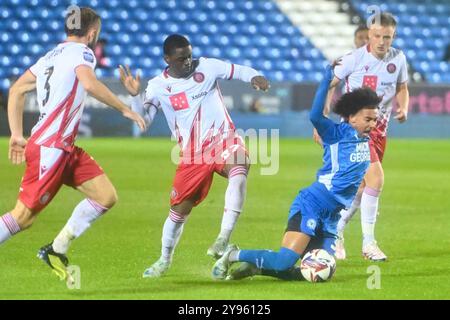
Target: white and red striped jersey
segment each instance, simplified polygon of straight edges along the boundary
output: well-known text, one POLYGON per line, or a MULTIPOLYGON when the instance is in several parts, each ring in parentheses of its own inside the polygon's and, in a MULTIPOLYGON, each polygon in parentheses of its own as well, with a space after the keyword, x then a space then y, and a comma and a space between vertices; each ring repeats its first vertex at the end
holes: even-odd
MULTIPOLYGON (((169 127, 179 144, 182 151, 201 152, 214 143, 221 141, 231 133, 235 131, 235 127, 226 108, 218 83, 218 79, 236 79, 248 82, 255 76, 260 75, 257 71, 251 68, 226 62, 216 59, 199 58, 198 65, 193 73, 187 78, 173 78, 168 74, 167 69, 160 75, 150 80, 145 92, 144 109, 147 114, 156 112, 152 108, 163 110, 169 127)), ((133 103, 133 110, 142 113, 139 107, 139 101, 133 103)))
POLYGON ((40 113, 39 121, 32 129, 30 141, 36 144, 52 148, 56 148, 71 151, 78 132, 78 128, 81 118, 87 93, 76 77, 75 69, 81 65, 86 65, 94 69, 96 64, 96 60, 92 50, 83 44, 72 42, 65 42, 60 44, 55 48, 42 57, 29 69, 36 77, 36 83, 37 97, 40 113))
POLYGON ((383 59, 376 58, 370 51, 369 44, 353 51, 342 57, 341 64, 336 66, 334 70, 335 76, 341 79, 345 80, 345 91, 350 92, 358 88, 364 87, 368 87, 375 91, 379 96, 383 98, 380 104, 379 116, 376 129, 381 135, 386 135, 388 122, 392 111, 393 103, 393 98, 395 97, 397 84, 403 83, 408 81, 408 77, 406 57, 401 50, 391 47, 383 59))

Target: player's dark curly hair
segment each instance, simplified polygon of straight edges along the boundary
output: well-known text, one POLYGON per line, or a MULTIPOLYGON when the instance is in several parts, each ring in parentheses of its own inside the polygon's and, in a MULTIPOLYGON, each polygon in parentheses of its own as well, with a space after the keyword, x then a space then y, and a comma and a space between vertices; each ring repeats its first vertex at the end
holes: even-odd
POLYGON ((382 98, 378 97, 376 93, 371 89, 367 87, 357 89, 352 92, 344 94, 336 103, 333 109, 334 112, 339 115, 346 119, 348 119, 350 115, 354 115, 363 109, 377 109, 380 102, 381 102, 382 98))
POLYGON ((168 36, 165 40, 163 45, 163 49, 164 55, 170 55, 178 48, 183 48, 189 46, 190 44, 189 40, 185 37, 181 35, 177 34, 173 34, 168 36))

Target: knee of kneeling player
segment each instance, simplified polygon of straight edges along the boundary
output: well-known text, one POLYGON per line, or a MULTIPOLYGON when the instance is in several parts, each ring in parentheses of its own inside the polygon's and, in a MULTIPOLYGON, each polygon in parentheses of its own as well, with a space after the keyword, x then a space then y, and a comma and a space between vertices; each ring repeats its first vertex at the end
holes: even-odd
POLYGON ((275 271, 284 271, 289 269, 294 266, 300 257, 300 255, 289 249, 285 248, 281 248, 280 252, 278 254, 277 259, 275 265, 275 271))

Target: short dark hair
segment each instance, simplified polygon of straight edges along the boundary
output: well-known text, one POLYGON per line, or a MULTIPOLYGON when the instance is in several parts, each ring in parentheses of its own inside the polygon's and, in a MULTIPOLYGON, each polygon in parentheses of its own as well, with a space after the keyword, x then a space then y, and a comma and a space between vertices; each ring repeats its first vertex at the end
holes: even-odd
POLYGON ((380 25, 385 27, 390 26, 394 27, 394 29, 397 25, 397 22, 393 15, 391 13, 387 12, 382 12, 382 13, 375 15, 370 22, 371 25, 375 24, 379 18, 380 25))
POLYGON ((359 25, 355 31, 354 34, 354 36, 356 36, 358 32, 363 31, 367 31, 369 30, 366 25, 359 25))
POLYGON ((171 55, 175 49, 179 48, 183 48, 188 46, 191 45, 188 39, 185 37, 181 35, 177 34, 172 34, 167 37, 164 42, 163 47, 163 51, 165 55, 171 55))
POLYGON ((80 8, 79 27, 71 26, 71 19, 74 19, 74 14, 77 14, 77 12, 67 12, 65 19, 65 32, 67 36, 74 36, 81 37, 86 36, 88 32, 95 24, 100 23, 101 19, 99 15, 92 9, 87 7, 80 8))
POLYGON ((380 102, 381 102, 382 98, 378 97, 375 91, 367 87, 363 87, 355 90, 351 92, 344 94, 336 103, 333 109, 334 112, 344 118, 348 118, 349 116, 354 115, 363 109, 377 109, 380 102))

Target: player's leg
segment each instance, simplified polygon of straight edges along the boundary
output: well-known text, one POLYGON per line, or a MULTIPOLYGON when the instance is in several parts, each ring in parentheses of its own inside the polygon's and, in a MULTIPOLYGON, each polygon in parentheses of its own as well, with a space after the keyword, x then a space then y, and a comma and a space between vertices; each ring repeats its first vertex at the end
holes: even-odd
POLYGON ((344 245, 344 233, 345 227, 360 207, 362 194, 365 187, 364 180, 360 186, 354 200, 353 201, 350 208, 341 210, 340 214, 341 216, 340 221, 339 219, 337 230, 338 234, 338 238, 336 241, 336 252, 335 256, 337 260, 342 260, 346 258, 346 253, 344 245))
POLYGON ((40 211, 49 203, 56 194, 61 186, 61 177, 65 163, 64 155, 61 150, 42 147, 30 142, 25 149, 26 167, 22 180, 18 200, 14 209, 0 217, 0 244, 4 242, 20 231, 30 227, 40 211))
MULTIPOLYGON (((249 267, 252 265, 260 270, 257 273, 255 268, 248 270, 241 270, 249 277, 248 271, 253 271, 257 274, 268 275, 278 277, 278 273, 285 273, 294 266, 296 262, 301 256, 310 242, 311 237, 315 236, 317 225, 317 216, 311 211, 312 207, 307 204, 306 206, 302 205, 302 201, 306 203, 307 201, 301 191, 292 204, 287 226, 280 250, 279 252, 274 252, 270 250, 239 250, 229 246, 223 256, 215 264, 213 270, 213 277, 219 279, 223 279, 226 275, 231 264, 235 262, 247 262, 249 267), (301 214, 300 207, 305 209, 306 214, 301 214)), ((243 275, 238 270, 231 273, 229 279, 243 279, 243 275)))
POLYGON ((152 266, 145 270, 143 277, 159 277, 165 273, 169 268, 172 261, 175 249, 181 237, 186 220, 192 209, 195 204, 195 199, 186 199, 180 203, 172 206, 167 217, 163 227, 161 243, 161 256, 152 266))
POLYGON ((116 203, 117 199, 117 195, 114 187, 108 178, 105 174, 101 175, 84 182, 75 188, 86 196, 74 209, 71 216, 63 228, 52 242, 44 246, 39 250, 38 257, 47 262, 56 272, 60 279, 65 280, 68 275, 66 268, 68 264, 68 260, 66 254, 72 242, 81 236, 84 232, 90 228, 92 224, 116 203))
POLYGON ((86 196, 75 208, 71 216, 63 228, 52 242, 44 246, 39 250, 38 257, 45 261, 56 271, 58 276, 64 280, 68 276, 66 268, 68 261, 66 254, 72 241, 82 235, 91 225, 96 220, 110 208, 112 207, 117 200, 116 192, 112 184, 94 159, 83 150, 81 148, 75 147, 73 151, 66 156, 67 161, 63 167, 63 173, 61 177, 61 182, 78 190, 86 196))
MULTIPOLYGON (((62 150, 53 148, 49 148, 32 143, 28 143, 26 150, 26 159, 27 165, 20 189, 19 200, 16 208, 19 215, 24 215, 28 223, 28 227, 36 217, 38 213, 48 205, 59 190, 63 183, 64 169, 68 160, 67 153, 62 150)), ((68 261, 67 257, 55 253, 51 250, 46 254, 38 253, 38 257, 51 267, 56 275, 62 279, 65 279, 67 275, 66 268, 68 261)))
MULTIPOLYGON (((304 252, 305 253, 315 249, 323 249, 327 251, 331 256, 336 256, 336 252, 335 247, 337 235, 336 229, 337 223, 337 218, 334 214, 330 216, 325 218, 321 223, 321 227, 314 237, 311 238, 304 252)), ((278 278, 283 280, 296 281, 300 281, 304 280, 300 266, 295 265, 287 270, 280 272, 268 269, 261 269, 259 274, 278 278)), ((230 275, 239 276, 239 272, 235 272, 230 275)), ((335 270, 331 271, 334 272, 335 270)))
POLYGON ((175 248, 181 237, 185 222, 193 207, 201 203, 207 195, 212 183, 213 175, 213 166, 201 164, 190 164, 180 163, 177 169, 174 180, 170 199, 171 207, 163 227, 162 235, 161 256, 152 266, 145 270, 143 277, 159 277, 167 271, 172 261, 175 248))
POLYGON ((86 196, 74 209, 71 216, 66 224, 53 241, 53 248, 55 252, 62 254, 66 254, 72 241, 80 237, 84 232, 90 228, 92 224, 111 208, 112 208, 117 201, 117 194, 115 189, 109 179, 105 174, 101 174, 101 175, 84 182, 75 188, 86 196))
MULTIPOLYGON (((314 249, 323 249, 327 251, 331 256, 336 256, 335 246, 336 240, 335 236, 331 235, 326 236, 317 237, 311 238, 311 239, 307 247, 303 252, 308 252, 314 249)), ((279 272, 272 270, 265 269, 261 269, 259 273, 257 273, 261 275, 274 277, 282 280, 291 281, 301 281, 305 280, 301 272, 301 268, 297 265, 294 266, 285 271, 279 272)), ((240 266, 241 269, 247 269, 246 272, 249 273, 249 268, 244 266, 240 266)), ((237 276, 241 275, 238 272, 234 272, 232 275, 237 276)), ((232 279, 230 276, 230 280, 240 280, 238 279, 232 279)), ((244 272, 241 270, 241 274, 244 272)))
MULTIPOLYGON (((279 277, 275 273, 283 273, 283 274, 294 266, 305 250, 310 240, 310 236, 301 232, 295 231, 289 231, 285 233, 280 250, 276 252, 269 250, 239 250, 236 246, 232 245, 228 246, 226 251, 222 257, 214 265, 212 274, 215 279, 225 279, 231 264, 237 262, 246 262, 257 267, 258 269, 267 271, 263 274, 279 277), (270 271, 275 272, 272 275, 270 271)), ((236 279, 236 277, 231 277, 228 279, 236 279)))
POLYGON ((345 227, 360 207, 361 203, 361 199, 365 186, 365 182, 363 181, 358 189, 357 193, 349 209, 342 209, 340 213, 341 217, 338 223, 338 233, 339 237, 343 238, 344 236, 344 231, 345 227))
POLYGON ((30 227, 34 221, 37 215, 37 212, 27 208, 25 204, 20 200, 18 200, 14 209, 0 217, 0 244, 6 241, 19 232, 24 230, 30 227))
POLYGON ((382 162, 387 142, 386 137, 375 133, 371 133, 371 138, 369 142, 371 163, 367 172, 364 178, 366 184, 361 201, 361 221, 363 237, 362 253, 365 258, 374 261, 383 261, 387 259, 386 255, 380 250, 375 239, 374 232, 378 211, 379 197, 384 184, 384 172, 382 166, 382 162))
POLYGON ((379 198, 384 182, 384 172, 380 161, 371 163, 365 177, 365 181, 366 185, 364 189, 361 201, 361 221, 363 237, 363 256, 367 259, 374 261, 383 261, 387 259, 386 255, 380 250, 376 242, 374 233, 378 210, 379 198))
POLYGON ((71 216, 63 228, 53 241, 52 246, 53 250, 60 254, 66 254, 71 243, 75 239, 81 236, 91 225, 95 221, 115 204, 117 200, 117 194, 115 189, 111 182, 101 168, 91 156, 79 147, 75 147, 73 151, 68 156, 68 161, 64 171, 63 182, 67 185, 72 187, 84 194, 87 197, 79 203, 73 211, 71 216))
POLYGON ((231 151, 236 150, 228 157, 227 162, 232 162, 225 164, 220 173, 221 175, 228 178, 228 185, 225 194, 225 203, 220 233, 212 246, 208 249, 207 254, 217 259, 222 256, 229 242, 233 230, 242 211, 245 199, 247 186, 247 176, 250 166, 250 162, 245 149, 243 146, 237 144, 232 146, 231 151))
MULTIPOLYGON (((280 252, 270 254, 270 251, 261 250, 247 253, 243 251, 242 258, 240 252, 236 253, 230 253, 226 252, 222 258, 218 260, 218 264, 222 259, 222 266, 218 268, 226 269, 234 261, 243 261, 248 262, 234 271, 230 273, 228 279, 241 279, 253 275, 258 274, 275 277, 285 280, 302 280, 299 270, 294 265, 311 243, 315 241, 316 233, 321 227, 321 219, 317 212, 323 212, 323 209, 311 193, 306 189, 300 192, 291 205, 287 227, 280 252), (256 264, 256 258, 262 259, 262 255, 266 255, 272 265, 271 267, 261 267, 256 264)), ((335 217, 333 221, 335 227, 337 224, 338 217, 337 212, 333 216, 335 217)))

